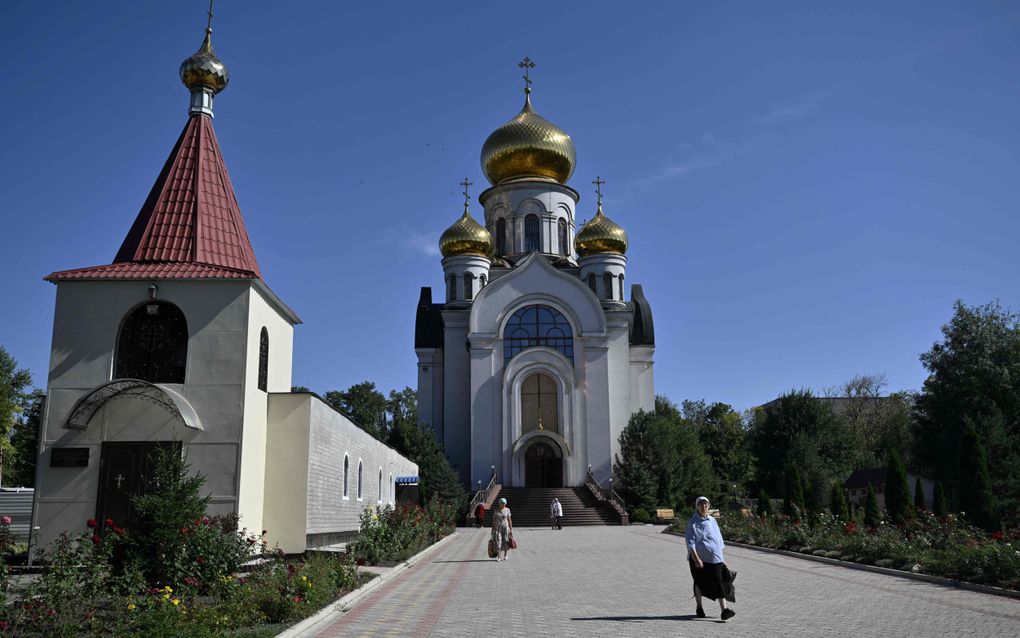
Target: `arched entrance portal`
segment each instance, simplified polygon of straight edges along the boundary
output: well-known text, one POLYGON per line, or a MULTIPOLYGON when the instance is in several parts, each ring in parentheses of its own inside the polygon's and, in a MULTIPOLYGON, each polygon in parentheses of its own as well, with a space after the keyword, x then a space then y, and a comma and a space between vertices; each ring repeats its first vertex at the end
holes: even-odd
POLYGON ((537 441, 527 448, 524 459, 525 471, 525 487, 534 488, 559 488, 563 486, 563 461, 551 445, 543 441, 537 441))

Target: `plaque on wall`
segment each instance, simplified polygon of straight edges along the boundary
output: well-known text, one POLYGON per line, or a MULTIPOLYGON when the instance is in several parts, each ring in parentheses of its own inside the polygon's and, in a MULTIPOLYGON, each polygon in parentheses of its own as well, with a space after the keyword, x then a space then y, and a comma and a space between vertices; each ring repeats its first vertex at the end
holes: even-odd
POLYGON ((69 447, 65 448, 51 448, 50 467, 88 467, 90 449, 86 447, 69 447))

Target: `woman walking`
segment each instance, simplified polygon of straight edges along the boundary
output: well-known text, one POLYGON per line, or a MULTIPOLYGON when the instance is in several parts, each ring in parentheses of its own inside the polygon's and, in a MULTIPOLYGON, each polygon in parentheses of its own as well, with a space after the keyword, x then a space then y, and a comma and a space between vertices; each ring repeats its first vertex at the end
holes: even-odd
POLYGON ((702 598, 707 597, 719 602, 722 620, 726 620, 736 615, 733 610, 727 608, 725 597, 726 590, 725 575, 726 569, 723 556, 724 542, 717 522, 708 512, 710 504, 707 497, 701 496, 696 499, 695 512, 688 522, 684 534, 687 547, 689 564, 694 583, 694 595, 696 599, 696 616, 700 618, 706 617, 702 604, 702 598))
POLYGON ((506 498, 499 498, 497 508, 493 511, 492 522, 492 539, 495 543, 497 552, 496 557, 496 561, 508 560, 513 527, 512 524, 511 512, 507 504, 506 498))

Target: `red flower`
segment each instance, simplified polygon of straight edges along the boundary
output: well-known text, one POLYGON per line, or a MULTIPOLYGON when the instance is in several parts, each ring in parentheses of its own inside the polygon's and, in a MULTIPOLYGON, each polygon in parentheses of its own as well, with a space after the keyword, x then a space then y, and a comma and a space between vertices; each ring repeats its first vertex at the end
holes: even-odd
POLYGON ((99 546, 101 542, 101 538, 97 535, 93 535, 92 537, 92 541, 95 545, 99 546))
POLYGON ((105 521, 105 525, 109 527, 113 527, 114 526, 114 522, 112 518, 106 518, 105 521))
POLYGON ((97 521, 93 518, 89 518, 86 523, 87 527, 91 528, 95 528, 97 525, 97 521))
POLYGON ((127 531, 123 528, 118 526, 114 526, 114 533, 118 535, 122 535, 127 531))
POLYGON ((856 523, 852 521, 848 521, 850 522, 845 523, 844 527, 846 534, 854 534, 856 531, 856 523))
POLYGON ((51 608, 47 610, 47 615, 51 617, 55 616, 57 612, 56 611, 55 609, 51 608))
POLYGON ((6 631, 8 628, 8 622, 3 620, 0 620, 0 631, 6 631))
POLYGON ((190 530, 186 527, 181 527, 180 530, 180 534, 183 535, 187 535, 189 531, 190 530))
POLYGON ((1004 535, 1002 531, 995 531, 990 535, 991 539, 992 539, 996 541, 1001 541, 1004 539, 1004 535))
POLYGON ((203 517, 201 521, 203 525, 209 525, 210 523, 210 519, 207 517, 203 517))
POLYGON ((296 595, 292 598, 295 603, 299 603, 303 601, 302 600, 301 596, 296 595))
POLYGON ((199 557, 196 558, 196 562, 200 565, 204 565, 206 561, 205 561, 204 557, 199 556, 199 557))

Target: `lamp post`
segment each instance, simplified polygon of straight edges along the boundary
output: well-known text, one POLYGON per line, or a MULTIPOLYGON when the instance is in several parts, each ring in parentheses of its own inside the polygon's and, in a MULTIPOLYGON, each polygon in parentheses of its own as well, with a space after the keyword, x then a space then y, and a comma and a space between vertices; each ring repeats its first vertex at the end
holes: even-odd
POLYGON ((613 478, 611 476, 609 479, 609 494, 608 496, 609 500, 612 500, 613 490, 612 486, 613 482, 613 478))

